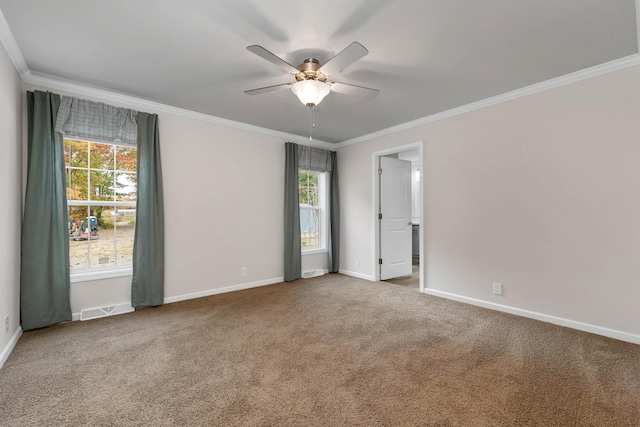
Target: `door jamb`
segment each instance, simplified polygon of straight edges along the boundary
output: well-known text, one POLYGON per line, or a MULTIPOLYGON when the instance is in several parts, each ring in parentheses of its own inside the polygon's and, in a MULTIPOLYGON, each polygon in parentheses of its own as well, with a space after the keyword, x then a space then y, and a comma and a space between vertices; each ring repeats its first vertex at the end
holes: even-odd
POLYGON ((421 178, 419 182, 419 192, 421 196, 421 202, 419 207, 420 229, 419 237, 420 289, 421 294, 425 292, 425 282, 424 277, 425 265, 424 242, 425 226, 423 214, 424 198, 423 184, 425 175, 424 172, 423 141, 419 141, 414 143, 404 145, 373 152, 372 155, 373 196, 372 217, 374 218, 373 225, 373 237, 374 245, 373 249, 374 281, 380 281, 380 270, 378 262, 380 255, 380 230, 378 216, 378 209, 380 202, 380 189, 378 171, 380 161, 380 157, 387 155, 418 148, 421 167, 421 178))

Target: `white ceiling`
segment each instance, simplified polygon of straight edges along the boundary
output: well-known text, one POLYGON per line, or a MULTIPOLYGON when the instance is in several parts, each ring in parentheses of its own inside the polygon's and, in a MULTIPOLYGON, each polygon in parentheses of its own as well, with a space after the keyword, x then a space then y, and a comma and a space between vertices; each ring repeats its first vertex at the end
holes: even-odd
POLYGON ((342 82, 380 89, 381 93, 374 101, 332 92, 316 109, 315 139, 337 143, 604 63, 638 53, 635 0, 327 0, 318 2, 271 0, 175 0, 0 0, 0 8, 32 75, 45 75, 223 118, 301 136, 309 136, 309 112, 289 90, 250 96, 244 90, 293 81, 292 77, 245 48, 257 43, 296 66, 311 55, 324 62, 355 40, 369 49, 369 54, 332 78, 342 82))

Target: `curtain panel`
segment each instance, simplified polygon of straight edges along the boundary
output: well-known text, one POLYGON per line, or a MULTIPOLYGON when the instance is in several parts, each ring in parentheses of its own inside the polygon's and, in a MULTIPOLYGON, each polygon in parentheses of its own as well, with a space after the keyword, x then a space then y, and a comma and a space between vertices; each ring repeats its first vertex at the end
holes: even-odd
POLYGON ((54 129, 60 103, 60 96, 47 92, 35 91, 27 93, 28 123, 28 144, 27 181, 21 242, 22 249, 21 254, 20 292, 21 324, 23 330, 30 330, 44 327, 72 319, 70 304, 70 278, 64 150, 62 136, 54 129))
POLYGON ((338 177, 337 156, 337 152, 330 152, 331 163, 329 189, 329 215, 328 252, 329 250, 328 263, 329 271, 335 273, 339 272, 339 258, 340 215, 339 192, 338 177))
POLYGON ((133 274, 131 290, 131 303, 133 307, 157 306, 164 303, 164 232, 163 187, 158 124, 158 115, 139 112, 137 116, 138 151, 137 174, 138 189, 136 209, 137 216, 134 237, 133 260, 133 274))
POLYGON ((301 242, 299 200, 298 177, 299 164, 298 163, 298 145, 294 143, 289 142, 285 144, 285 174, 284 197, 284 281, 291 281, 301 278, 301 242))

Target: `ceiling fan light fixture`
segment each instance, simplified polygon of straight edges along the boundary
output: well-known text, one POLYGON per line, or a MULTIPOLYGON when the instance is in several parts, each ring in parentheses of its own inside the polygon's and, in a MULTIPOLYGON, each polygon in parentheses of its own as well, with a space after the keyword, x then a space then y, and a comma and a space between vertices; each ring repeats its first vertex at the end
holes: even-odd
POLYGON ((315 80, 310 79, 306 80, 303 80, 296 83, 292 86, 292 91, 305 106, 309 107, 313 107, 319 104, 323 99, 331 90, 329 85, 325 83, 315 80))

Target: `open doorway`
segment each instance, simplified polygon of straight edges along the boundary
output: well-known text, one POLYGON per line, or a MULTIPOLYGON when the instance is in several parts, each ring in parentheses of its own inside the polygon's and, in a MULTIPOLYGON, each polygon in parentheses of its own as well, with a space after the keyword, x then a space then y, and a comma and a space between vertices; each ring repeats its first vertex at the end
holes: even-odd
POLYGON ((418 290, 424 293, 424 255, 423 244, 424 224, 422 214, 423 196, 422 162, 423 142, 416 143, 380 151, 373 153, 374 199, 373 207, 375 219, 374 234, 375 249, 374 254, 376 267, 375 280, 383 280, 395 285, 418 290))

